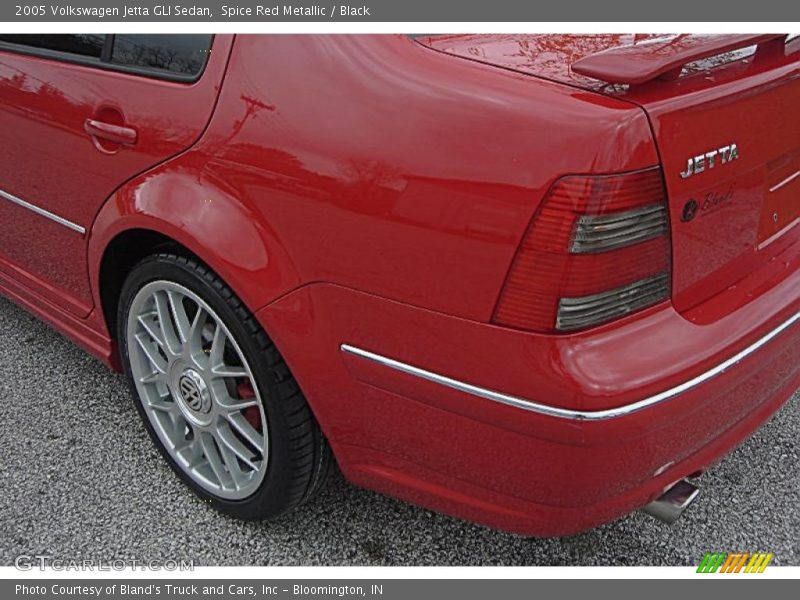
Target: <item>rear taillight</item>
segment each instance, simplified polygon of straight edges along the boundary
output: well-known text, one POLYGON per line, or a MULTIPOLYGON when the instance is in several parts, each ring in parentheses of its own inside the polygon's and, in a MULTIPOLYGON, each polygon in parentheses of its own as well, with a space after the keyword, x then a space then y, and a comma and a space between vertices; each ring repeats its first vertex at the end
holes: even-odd
POLYGON ((571 176, 560 179, 554 185, 531 223, 511 267, 495 311, 493 322, 510 327, 542 332, 567 332, 598 325, 667 299, 670 294, 670 242, 666 195, 659 168, 610 176, 571 176))

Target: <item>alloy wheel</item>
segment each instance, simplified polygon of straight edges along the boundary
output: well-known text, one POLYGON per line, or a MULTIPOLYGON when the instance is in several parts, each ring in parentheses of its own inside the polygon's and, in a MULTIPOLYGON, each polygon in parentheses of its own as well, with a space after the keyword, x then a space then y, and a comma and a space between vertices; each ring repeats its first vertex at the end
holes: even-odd
POLYGON ((127 347, 132 376, 145 413, 162 444, 177 465, 205 490, 226 500, 240 500, 252 495, 263 481, 268 465, 268 426, 258 387, 243 354, 229 330, 214 310, 194 292, 174 282, 161 280, 147 283, 135 294, 127 316, 127 347))

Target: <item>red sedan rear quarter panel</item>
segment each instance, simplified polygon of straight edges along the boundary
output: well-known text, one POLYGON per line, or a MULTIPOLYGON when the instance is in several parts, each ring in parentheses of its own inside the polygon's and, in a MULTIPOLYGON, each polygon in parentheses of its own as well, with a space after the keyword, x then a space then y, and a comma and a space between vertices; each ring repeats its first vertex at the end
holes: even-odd
POLYGON ((204 178, 225 182, 227 192, 251 205, 262 222, 276 232, 302 282, 330 282, 463 317, 488 321, 517 245, 544 193, 561 173, 634 170, 658 163, 644 112, 626 103, 548 83, 532 83, 529 78, 451 59, 400 36, 240 36, 237 40, 219 105, 208 131, 195 151, 209 156, 204 178))

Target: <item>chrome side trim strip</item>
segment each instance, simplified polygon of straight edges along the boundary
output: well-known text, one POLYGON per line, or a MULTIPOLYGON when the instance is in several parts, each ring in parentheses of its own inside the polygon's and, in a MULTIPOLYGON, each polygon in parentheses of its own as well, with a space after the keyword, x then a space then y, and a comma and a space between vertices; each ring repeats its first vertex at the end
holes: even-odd
POLYGON ((30 203, 0 189, 0 197, 19 206, 27 209, 41 216, 49 219, 82 235, 85 235, 85 228, 44 209, 30 203))
POLYGON ((770 188, 769 191, 771 193, 777 191, 790 183, 800 176, 800 170, 799 170, 782 181, 775 185, 770 188))
POLYGON ((372 361, 394 370, 404 373, 481 398, 501 403, 521 409, 554 417, 576 420, 596 421, 614 418, 634 413, 682 394, 721 374, 758 350, 800 320, 800 311, 786 321, 749 346, 713 368, 679 385, 658 394, 633 403, 611 409, 591 411, 571 410, 539 403, 466 383, 346 344, 340 346, 340 351, 372 361))

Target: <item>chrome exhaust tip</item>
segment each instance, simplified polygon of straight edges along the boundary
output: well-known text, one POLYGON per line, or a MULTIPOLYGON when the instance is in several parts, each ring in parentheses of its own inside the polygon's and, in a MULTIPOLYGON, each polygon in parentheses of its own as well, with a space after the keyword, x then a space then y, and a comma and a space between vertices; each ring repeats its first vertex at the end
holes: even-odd
POLYGON ((677 482, 668 489, 658 498, 644 507, 643 511, 659 520, 668 524, 672 524, 676 522, 685 510, 694 500, 698 495, 700 491, 698 487, 684 479, 677 482))

